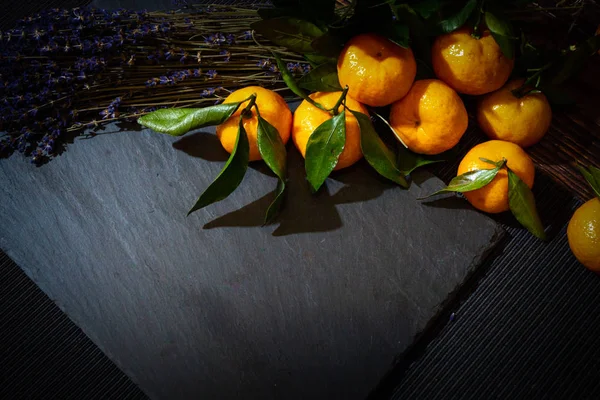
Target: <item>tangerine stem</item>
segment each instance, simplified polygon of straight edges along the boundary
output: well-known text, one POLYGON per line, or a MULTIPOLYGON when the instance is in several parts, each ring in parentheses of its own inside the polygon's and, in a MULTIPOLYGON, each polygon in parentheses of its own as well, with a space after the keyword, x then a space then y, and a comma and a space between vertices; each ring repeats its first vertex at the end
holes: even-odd
POLYGON ((335 116, 339 114, 339 112, 338 110, 340 106, 345 99, 348 91, 349 87, 346 85, 340 97, 334 106, 334 107, 328 110, 329 111, 331 112, 333 116, 335 116))
POLYGON ((255 106, 256 99, 257 97, 255 93, 249 97, 249 101, 250 100, 248 104, 244 109, 241 114, 244 118, 250 118, 252 117, 251 110, 252 107, 255 106))
POLYGON ((324 111, 330 111, 332 110, 328 109, 319 103, 315 101, 308 96, 305 99, 307 102, 316 107, 324 111))
POLYGON ((537 87, 539 83, 539 79, 541 76, 541 74, 553 65, 554 65, 554 61, 551 61, 543 66, 537 70, 537 72, 530 77, 518 88, 511 91, 515 97, 520 98, 524 96, 537 87), (528 85, 538 78, 537 84, 532 88, 528 90, 528 85))

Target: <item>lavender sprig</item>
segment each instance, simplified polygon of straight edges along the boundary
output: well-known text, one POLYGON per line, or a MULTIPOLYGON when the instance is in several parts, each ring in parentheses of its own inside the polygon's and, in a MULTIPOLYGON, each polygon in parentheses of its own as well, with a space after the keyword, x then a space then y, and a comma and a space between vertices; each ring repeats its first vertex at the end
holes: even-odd
MULTIPOLYGON (((15 151, 30 156, 33 163, 45 162, 63 148, 68 139, 88 128, 94 128, 104 123, 121 119, 131 120, 158 108, 211 105, 222 100, 232 90, 252 84, 279 90, 286 90, 274 63, 269 58, 273 46, 267 48, 256 44, 249 29, 251 23, 260 19, 255 9, 226 6, 200 6, 178 1, 179 12, 156 12, 84 8, 66 9, 51 9, 23 19, 12 29, 0 33, 0 132, 0 153, 7 155, 15 151)), ((298 56, 277 48, 286 58, 290 71, 300 76, 311 68, 298 56)))

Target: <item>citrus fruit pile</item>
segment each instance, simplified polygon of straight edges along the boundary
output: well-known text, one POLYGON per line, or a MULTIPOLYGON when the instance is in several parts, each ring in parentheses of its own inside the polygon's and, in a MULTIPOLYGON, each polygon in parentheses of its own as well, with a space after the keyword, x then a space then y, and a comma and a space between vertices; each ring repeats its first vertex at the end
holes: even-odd
MULTIPOLYGON (((413 52, 378 34, 366 33, 355 36, 346 42, 337 59, 336 70, 341 90, 307 93, 301 89, 278 55, 274 55, 283 80, 293 92, 304 99, 293 114, 282 97, 274 92, 254 85, 232 92, 212 113, 196 111, 192 117, 185 116, 188 129, 209 124, 218 125, 216 132, 222 145, 231 155, 223 171, 201 197, 192 211, 224 198, 240 183, 249 161, 264 160, 279 178, 277 197, 267 213, 271 218, 280 204, 285 185, 285 146, 291 136, 295 146, 305 159, 307 179, 315 192, 331 172, 349 167, 363 158, 381 175, 405 187, 409 171, 400 171, 395 155, 377 135, 369 117, 389 109, 388 125, 400 143, 411 152, 425 157, 444 153, 457 145, 467 130, 469 118, 462 96, 476 96, 474 115, 478 125, 490 140, 471 148, 460 162, 457 175, 442 192, 460 192, 475 208, 488 213, 512 212, 518 221, 537 237, 545 238, 544 228, 537 213, 531 190, 536 168, 524 149, 539 142, 549 129, 553 112, 544 94, 517 77, 512 79, 514 60, 505 54, 490 31, 485 28, 474 32, 473 28, 465 26, 436 37, 431 48, 431 65, 437 79, 416 79, 418 66, 413 52)), ((596 198, 578 210, 569 226, 569 240, 574 253, 581 262, 593 269, 600 270, 600 202, 596 198)), ((162 129, 147 118, 144 123, 156 130, 162 129)))

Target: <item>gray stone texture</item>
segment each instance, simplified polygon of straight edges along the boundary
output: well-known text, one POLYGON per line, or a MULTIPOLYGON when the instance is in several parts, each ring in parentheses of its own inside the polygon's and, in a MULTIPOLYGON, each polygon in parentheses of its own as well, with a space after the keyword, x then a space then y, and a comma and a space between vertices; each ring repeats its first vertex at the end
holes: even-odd
POLYGON ((38 169, 19 156, 0 161, 0 245, 85 333, 154 399, 249 399, 363 399, 438 310, 448 294, 460 285, 502 233, 493 221, 470 208, 466 202, 455 197, 424 203, 415 199, 442 187, 442 182, 427 173, 419 173, 408 192, 378 177, 365 161, 332 175, 318 195, 311 195, 305 178, 303 159, 289 143, 289 190, 283 213, 271 226, 260 226, 277 181, 261 162, 251 164, 244 182, 230 198, 186 217, 186 212, 218 173, 227 157, 210 128, 178 138, 111 125, 93 139, 77 139, 64 154, 38 169))

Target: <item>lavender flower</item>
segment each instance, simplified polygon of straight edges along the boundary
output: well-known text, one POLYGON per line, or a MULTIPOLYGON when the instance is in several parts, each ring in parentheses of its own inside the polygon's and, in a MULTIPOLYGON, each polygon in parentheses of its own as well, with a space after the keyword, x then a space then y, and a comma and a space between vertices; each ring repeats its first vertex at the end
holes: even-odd
POLYGON ((171 84, 175 82, 167 76, 161 76, 159 77, 159 81, 158 83, 162 85, 169 84, 171 84))
POLYGON ((188 6, 188 1, 186 0, 172 0, 171 2, 174 6, 179 7, 183 7, 188 6))
MULTIPOLYGON (((303 75, 309 72, 310 72, 311 68, 310 64, 306 63, 299 63, 301 62, 291 63, 292 62, 286 64, 287 70, 294 74, 301 75, 303 75)), ((273 71, 271 72, 275 72, 277 71, 273 71)))
MULTIPOLYGON (((199 97, 212 98, 225 89, 221 86, 213 87, 209 81, 218 78, 222 67, 227 70, 226 77, 218 80, 229 89, 236 88, 240 78, 248 77, 248 60, 252 60, 242 52, 234 54, 227 46, 244 44, 239 41, 252 39, 252 30, 233 30, 249 20, 247 16, 238 16, 235 8, 229 9, 230 17, 222 17, 224 8, 218 7, 219 15, 209 15, 215 9, 210 7, 198 8, 198 14, 174 16, 143 11, 93 9, 84 7, 70 10, 50 9, 22 19, 15 28, 0 32, 0 123, 6 134, 0 137, 0 151, 6 154, 17 151, 30 156, 33 163, 48 161, 74 130, 86 127, 94 127, 109 119, 126 118, 166 106, 131 107, 130 104, 147 104, 153 102, 153 94, 172 101, 171 107, 181 99, 188 101, 199 97), (204 47, 204 60, 196 44, 187 44, 188 38, 202 36, 209 48, 204 47), (192 60, 197 68, 181 68, 192 60), (200 16, 202 23, 195 23, 200 16), (178 90, 177 84, 185 90, 178 90)), ((273 68, 273 62, 265 58, 258 67, 266 69, 273 68)), ((297 75, 307 68, 302 64, 292 63, 297 75)), ((256 55, 269 54, 267 50, 257 49, 256 55)), ((187 0, 178 0, 179 6, 187 6, 187 0)), ((281 85, 280 82, 267 83, 263 80, 262 84, 281 85)))
POLYGON ((228 62, 230 61, 231 57, 231 53, 227 50, 222 50, 219 54, 224 56, 223 61, 228 62))
POLYGON ((117 108, 119 107, 122 101, 121 97, 116 97, 110 104, 110 106, 117 108))
POLYGON ((258 61, 256 65, 261 68, 267 68, 271 65, 271 61, 268 59, 262 59, 258 61))
POLYGON ((42 163, 44 159, 44 155, 42 149, 36 149, 31 156, 31 161, 29 161, 33 164, 40 164, 42 163))
POLYGON ((205 40, 206 43, 210 45, 219 45, 227 42, 227 38, 221 33, 217 32, 208 36, 205 40))
POLYGON ((208 97, 214 95, 216 89, 214 88, 210 88, 203 90, 201 94, 202 97, 208 97))
POLYGON ((168 60, 172 59, 176 54, 174 50, 167 50, 169 51, 165 52, 165 59, 168 60))

